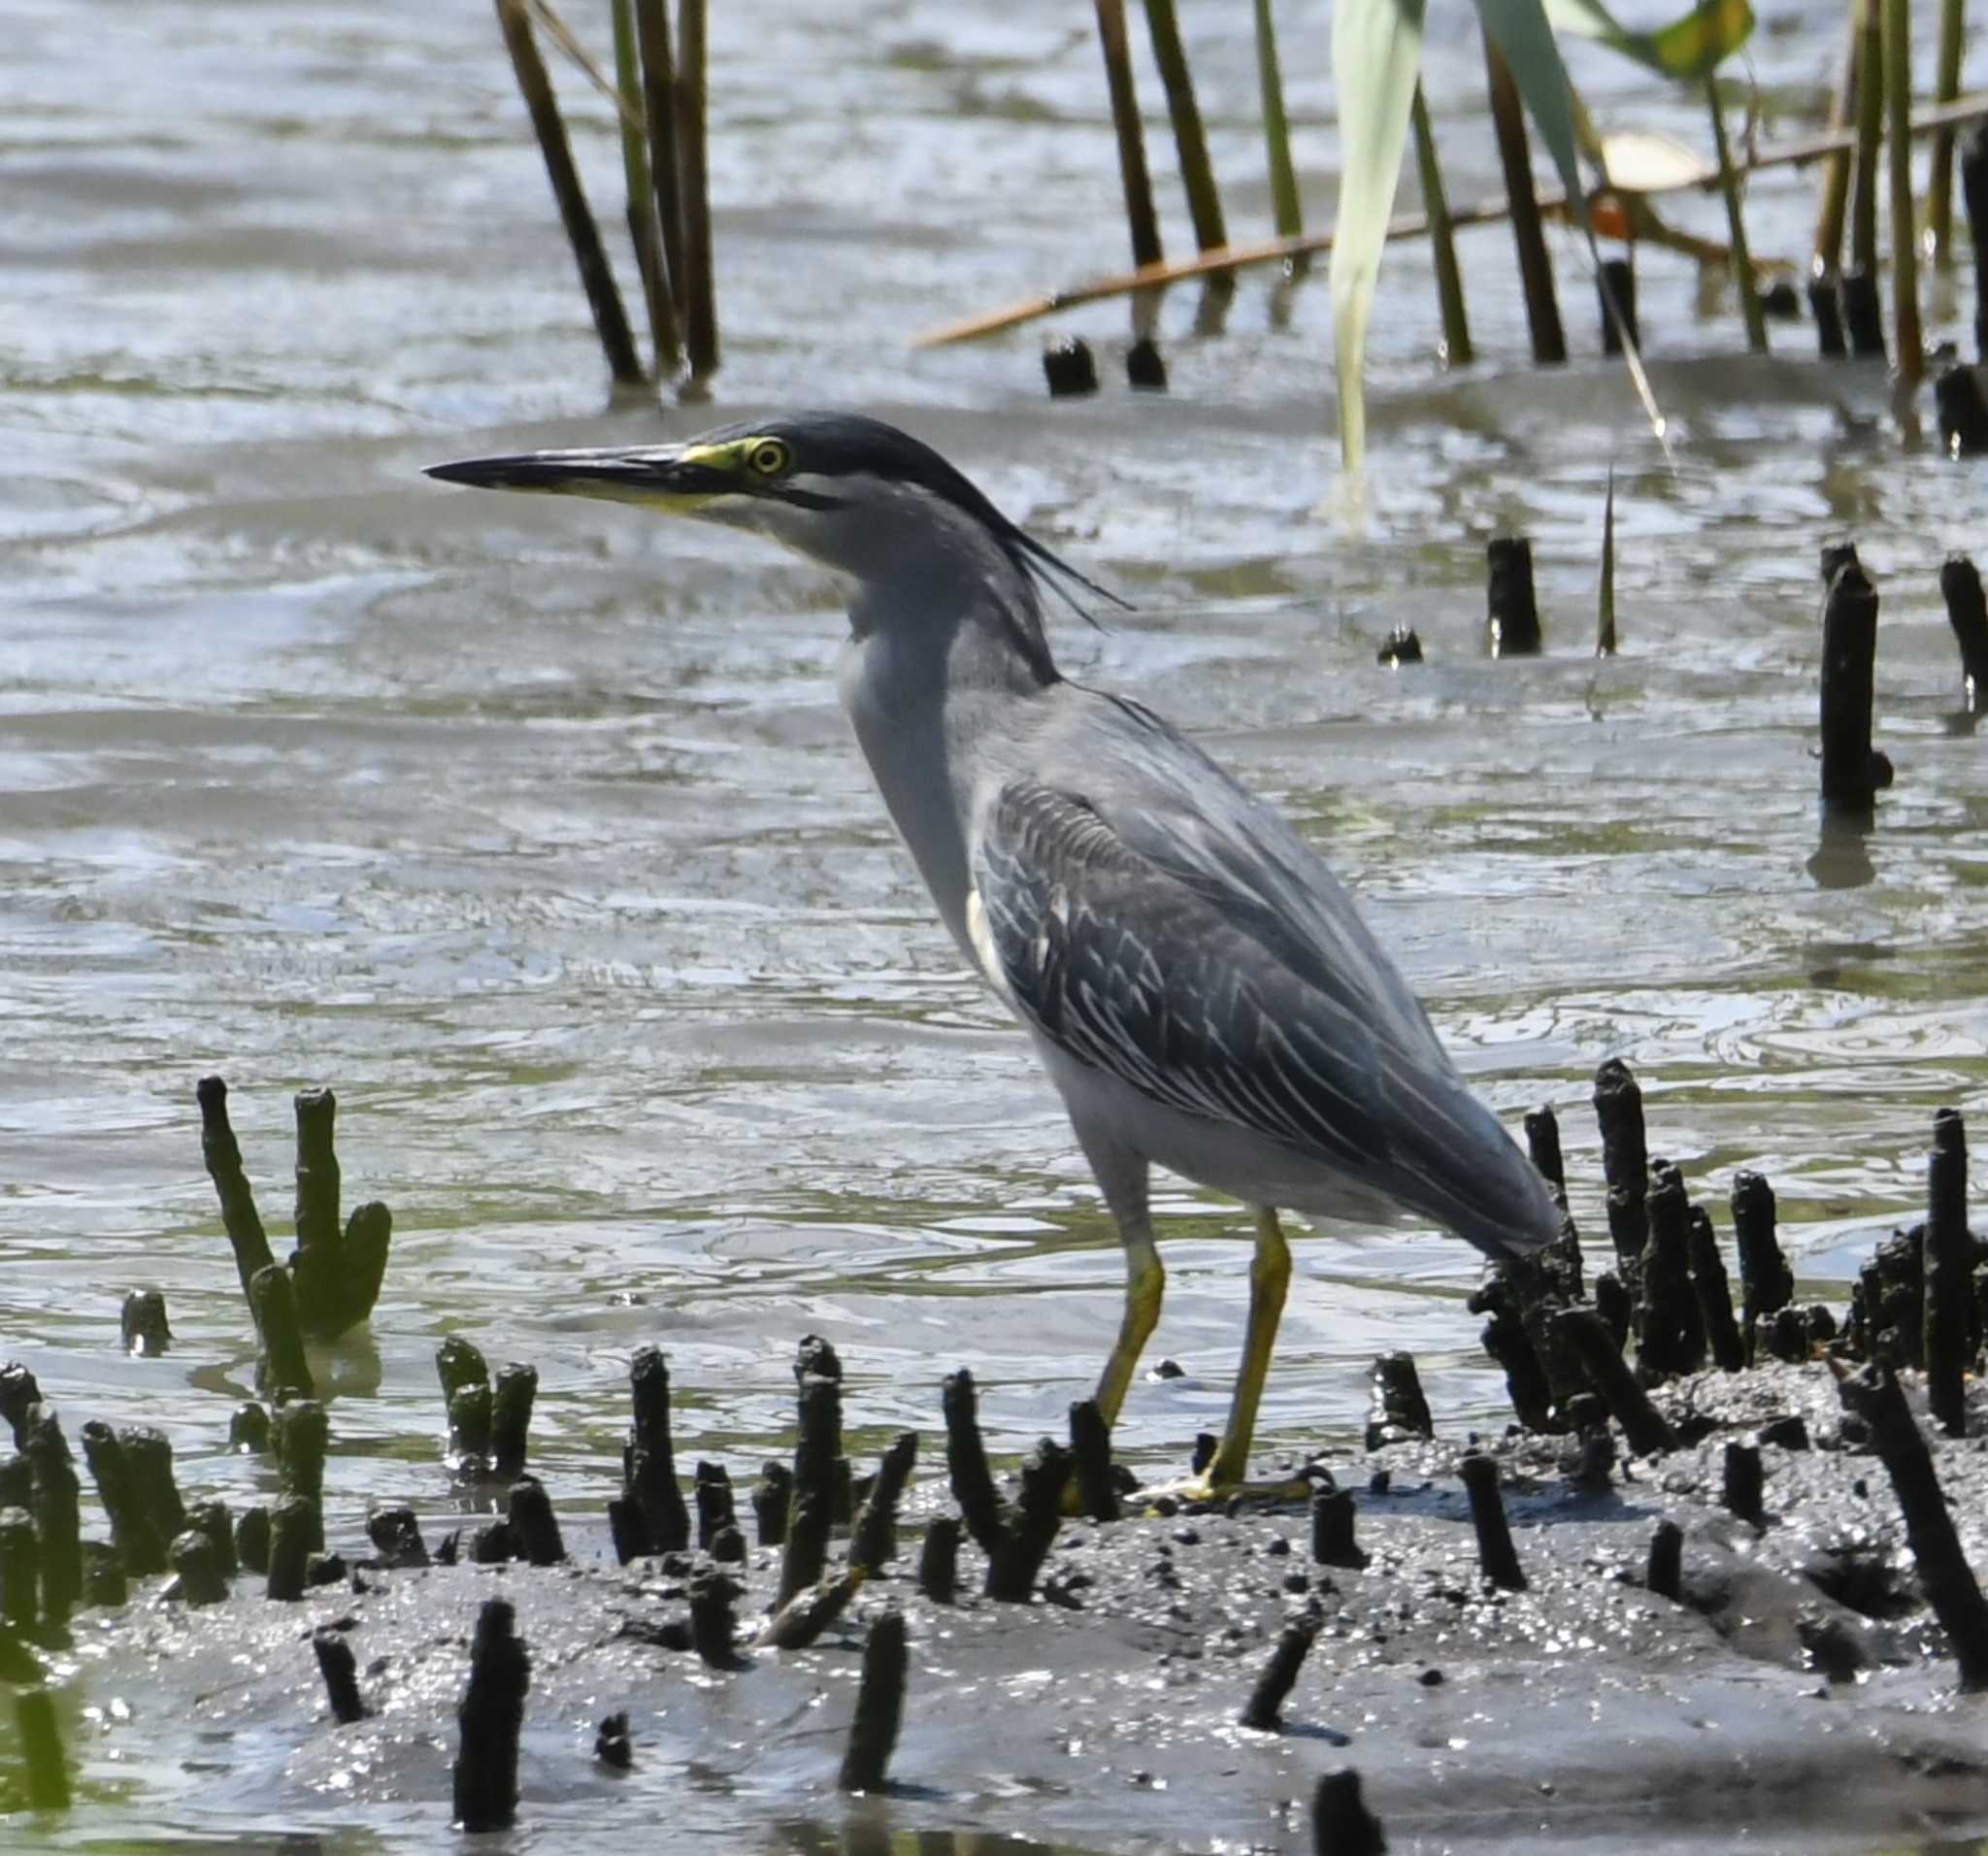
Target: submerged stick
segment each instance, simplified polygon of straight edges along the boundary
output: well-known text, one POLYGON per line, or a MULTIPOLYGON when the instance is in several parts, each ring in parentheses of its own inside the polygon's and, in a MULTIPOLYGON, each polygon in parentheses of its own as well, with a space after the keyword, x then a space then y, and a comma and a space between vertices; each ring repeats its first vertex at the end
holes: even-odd
POLYGON ((1362 1571, 1372 1558, 1355 1541, 1355 1504, 1351 1491, 1326 1488, 1313 1492, 1309 1507, 1311 1559, 1317 1564, 1362 1571))
POLYGON ((162 1572, 166 1569, 166 1537, 162 1536, 141 1492, 121 1438, 101 1420, 92 1420, 83 1424, 81 1435, 85 1457, 111 1525, 113 1541, 129 1574, 143 1577, 162 1572))
POLYGON ((506 1523, 520 1556, 532 1565, 541 1567, 562 1563, 566 1557, 562 1536, 546 1488, 535 1476, 523 1475, 512 1484, 507 1497, 506 1523))
POLYGON ((1307 1613, 1287 1625, 1239 1717, 1241 1726, 1264 1732, 1277 1733, 1282 1727, 1281 1709, 1317 1637, 1321 1621, 1315 1613, 1307 1613))
POLYGON ((1525 1590, 1528 1583, 1517 1558, 1501 1494, 1498 1465, 1494 1458, 1473 1451, 1460 1461, 1458 1472, 1468 1494, 1476 1540, 1480 1571, 1488 1580, 1506 1590, 1525 1590))
POLYGON ((308 1398, 315 1389, 304 1348, 302 1329, 290 1273, 280 1265, 272 1264, 257 1270, 249 1284, 249 1299, 261 1344, 257 1366, 257 1384, 272 1395, 284 1389, 308 1398))
POLYGON ((1756 1344, 1758 1324, 1788 1306, 1794 1294, 1794 1278, 1776 1237, 1776 1206, 1772 1186, 1761 1175, 1743 1171, 1735 1176, 1731 1196, 1731 1208, 1740 1262, 1749 1364, 1756 1344))
POLYGON ((848 1565, 866 1574, 875 1573, 897 1555, 896 1524, 899 1501, 915 1463, 918 1440, 915 1432, 899 1433, 881 1459, 877 1478, 855 1523, 848 1553, 848 1565))
POLYGON ((1524 536, 1495 535, 1487 545, 1487 623, 1492 654, 1497 657, 1537 654, 1542 646, 1535 588, 1531 544, 1524 536))
POLYGON ((865 1580, 864 1570, 852 1563, 839 1574, 804 1591, 777 1611, 761 1632, 760 1641, 779 1650, 796 1650, 810 1646, 841 1614, 865 1580))
POLYGON ((1967 554, 1950 555, 1940 571, 1940 589, 1962 660, 1964 697, 1969 713, 1978 713, 1988 699, 1988 597, 1984 597, 1981 577, 1967 554))
POLYGON ((1174 0, 1145 0, 1145 12, 1154 59, 1165 88, 1182 182, 1199 249, 1205 251, 1222 249, 1227 241, 1221 206, 1184 48, 1181 41, 1174 0))
POLYGON ((1558 309, 1550 262, 1541 228, 1541 208, 1532 174, 1528 140, 1518 87, 1502 53, 1487 31, 1482 37, 1491 109, 1517 252, 1535 363, 1547 366, 1566 362, 1567 350, 1558 309))
POLYGON ((539 1384, 539 1374, 533 1366, 514 1362, 503 1367, 497 1375, 491 1396, 490 1440, 491 1466, 497 1476, 516 1476, 526 1462, 529 1428, 539 1384))
POLYGON ((1619 1341, 1597 1311, 1583 1308, 1562 1310, 1553 1318, 1557 1337, 1578 1357, 1589 1382, 1623 1430, 1632 1451, 1639 1455, 1654 1455, 1677 1448, 1678 1440, 1668 1420, 1658 1411, 1621 1355, 1619 1341))
POLYGON ((946 1453, 950 1487, 969 1534, 989 1556, 998 1550, 1007 1531, 1007 1517, 993 1481, 977 1421, 977 1390, 971 1372, 963 1368, 944 1379, 942 1405, 947 1439, 946 1453))
POLYGON ((1007 1602, 1027 1603, 1033 1593, 1036 1578, 1060 1525, 1062 1493, 1074 1467, 1068 1450, 1045 1436, 1021 1465, 1019 1497, 1012 1519, 995 1549, 991 1551, 984 1584, 985 1596, 1007 1602))
POLYGON ((1879 600, 1875 588, 1853 561, 1839 570, 1829 587, 1824 610, 1820 714, 1821 738, 1821 795, 1825 809, 1855 813, 1869 812, 1878 788, 1889 783, 1890 762, 1872 748, 1872 714, 1879 600))
POLYGON ((1376 1357, 1371 1370, 1372 1399, 1366 1433, 1366 1447, 1371 1451, 1387 1442, 1409 1437, 1433 1438, 1433 1418, 1413 1356, 1403 1349, 1376 1357))
POLYGON ((30 1507, 39 1545, 42 1615, 50 1626, 61 1626, 81 1600, 84 1586, 80 1523, 80 1484, 73 1458, 55 1412, 38 1405, 29 1415, 21 1447, 30 1464, 30 1507))
POLYGON ((1536 1168, 1565 1202, 1566 1177, 1558 1119, 1550 1106, 1543 1106, 1539 1110, 1526 1112, 1522 1120, 1530 1155, 1536 1168))
POLYGON ((1640 1088, 1627 1064, 1618 1057, 1607 1060, 1597 1069, 1592 1098, 1602 1140, 1604 1175, 1610 1193, 1608 1210, 1611 1235, 1619 1256, 1626 1262, 1639 1258, 1647 1240, 1646 1200, 1648 1177, 1648 1158, 1640 1088), (1623 1195, 1618 1215, 1616 1193, 1623 1195))
POLYGON ((754 1488, 750 1499, 755 1517, 757 1543, 763 1547, 778 1547, 784 1543, 793 1484, 792 1473, 784 1463, 769 1460, 763 1465, 761 1478, 754 1488))
POLYGON ((957 1554, 961 1531, 960 1521, 954 1516, 941 1516, 929 1524, 922 1543, 917 1575, 920 1592, 933 1602, 949 1605, 955 1601, 957 1593, 957 1554))
POLYGON ((245 1300, 252 1305, 251 1282, 257 1273, 275 1263, 242 1163, 241 1152, 226 1110, 227 1084, 216 1075, 200 1079, 195 1090, 202 1119, 202 1155, 218 1198, 224 1228, 234 1253, 245 1300))
POLYGON ((1763 1462, 1758 1444, 1740 1442, 1726 1443, 1723 1462, 1723 1506, 1737 1517, 1758 1528, 1765 1528, 1763 1462))
POLYGON ((1964 1127, 1958 1111, 1944 1108, 1936 1114, 1928 1176, 1928 1211, 1924 1239, 1924 1350, 1928 1403, 1933 1418, 1950 1438, 1968 1435, 1965 1374, 1971 1358, 1970 1332, 1973 1309, 1972 1283, 1973 1244, 1967 1223, 1967 1157, 1964 1127))
POLYGON ((1652 1594, 1676 1602, 1681 1602, 1681 1574, 1682 1530, 1675 1522, 1667 1519, 1660 1522, 1654 1532, 1649 1548, 1645 1578, 1645 1586, 1652 1594))
POLYGON ((1653 1381, 1697 1371, 1704 1362, 1706 1337, 1690 1275, 1690 1223, 1688 1200, 1678 1168, 1661 1160, 1651 1166, 1652 1184, 1647 1203, 1649 1234, 1641 1264, 1642 1306, 1637 1363, 1644 1377, 1653 1381))
POLYGON ((893 1607, 882 1611, 873 1623, 865 1643, 860 1680, 847 1744, 838 1777, 839 1790, 868 1794, 882 1789, 901 1725, 909 1659, 905 1619, 893 1607))
POLYGON ((320 1628, 313 1633, 312 1643, 334 1719, 339 1725, 350 1725, 366 1718, 368 1714, 357 1686, 355 1655, 346 1637, 334 1628, 320 1628))
POLYGON ((517 1801, 516 1768, 524 1701, 530 1685, 530 1656, 525 1644, 515 1634, 515 1609, 507 1600, 484 1601, 475 1628, 467 1687, 458 1710, 459 1750, 452 1770, 454 1823, 466 1832, 507 1829, 514 1820, 517 1801))
POLYGON ((1418 81, 1412 96, 1410 120, 1414 141, 1419 181, 1426 214, 1443 334, 1441 350, 1447 366, 1468 366, 1474 360, 1455 244, 1454 231, 1422 84, 1418 81))
POLYGON ((1388 1846, 1381 1821, 1365 1806, 1359 1773, 1351 1768, 1342 1768, 1320 1776, 1312 1798, 1313 1856, 1385 1856, 1388 1846))
POLYGON ((643 374, 617 288, 574 160, 549 77, 537 47, 524 0, 494 0, 497 14, 519 88, 527 107, 555 199, 610 371, 619 383, 640 384, 643 374))
POLYGON ((1734 1316, 1729 1278, 1719 1252, 1716 1236, 1708 1214, 1701 1207, 1693 1206, 1689 1213, 1688 1256, 1692 1286, 1699 1309, 1701 1324, 1714 1363, 1724 1373, 1740 1372, 1745 1363, 1744 1349, 1734 1316))
POLYGON ((27 1805, 36 1811, 61 1811, 71 1807, 70 1780, 54 1710, 52 1694, 45 1687, 21 1688, 16 1697, 16 1722, 27 1774, 27 1805))
POLYGON ((776 1602, 780 1607, 822 1578, 835 1510, 836 1485, 835 1465, 840 1452, 841 1425, 840 1383, 816 1372, 802 1375, 799 1396, 799 1428, 793 1467, 793 1490, 776 1602))
POLYGON ((644 1346, 631 1359, 630 1375, 634 1422, 624 1447, 624 1493, 634 1504, 642 1524, 644 1551, 661 1553, 681 1550, 690 1541, 689 1512, 677 1480, 670 1428, 670 1380, 666 1360, 659 1348, 644 1346))
POLYGON ((1923 1590, 1954 1650, 1965 1689, 1988 1688, 1988 1607, 1962 1549, 1927 1446, 1891 1368, 1874 1361, 1853 1375, 1839 1367, 1838 1392, 1844 1407, 1865 1419, 1899 1499, 1923 1590))

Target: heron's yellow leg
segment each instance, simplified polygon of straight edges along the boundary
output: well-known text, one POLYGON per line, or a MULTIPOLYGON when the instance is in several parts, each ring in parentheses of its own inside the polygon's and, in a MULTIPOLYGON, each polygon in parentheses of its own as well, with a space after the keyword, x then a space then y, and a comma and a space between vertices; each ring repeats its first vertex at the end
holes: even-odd
POLYGON ((1212 1492, 1241 1486, 1245 1482, 1256 1416, 1285 1299, 1291 1269, 1290 1253, 1275 1210, 1264 1206, 1255 1210, 1256 1233, 1250 1275, 1250 1296, 1242 1357, 1222 1440, 1206 1473, 1206 1482, 1212 1492))
POLYGON ((1119 1332, 1099 1380, 1096 1401, 1107 1427, 1115 1425, 1140 1356, 1159 1317, 1164 1288, 1164 1272, 1150 1235, 1137 1231, 1123 1235, 1127 1274, 1123 1314, 1119 1332))

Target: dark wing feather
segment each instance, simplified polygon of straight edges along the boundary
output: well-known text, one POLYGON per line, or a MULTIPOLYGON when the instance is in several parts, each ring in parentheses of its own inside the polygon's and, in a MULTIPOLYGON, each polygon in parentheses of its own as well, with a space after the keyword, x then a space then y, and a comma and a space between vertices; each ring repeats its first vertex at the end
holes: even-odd
POLYGON ((1359 1016, 1298 974, 1251 932, 1248 920, 1133 846, 1083 799, 1024 779, 1004 786, 984 819, 975 848, 974 880, 985 927, 985 945, 1006 993, 1028 1022, 1069 1055, 1182 1112, 1227 1121, 1364 1177, 1388 1171, 1374 1036, 1359 1016))

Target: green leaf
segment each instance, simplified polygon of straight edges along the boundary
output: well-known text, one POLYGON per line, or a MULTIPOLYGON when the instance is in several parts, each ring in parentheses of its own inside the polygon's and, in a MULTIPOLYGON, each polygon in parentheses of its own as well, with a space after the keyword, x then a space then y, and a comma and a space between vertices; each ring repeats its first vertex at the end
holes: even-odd
POLYGON ((1614 472, 1611 465, 1607 481, 1598 599, 1597 656, 1614 655, 1617 648, 1615 614, 1614 511, 1614 472))
POLYGON ((1340 191, 1330 274, 1337 360, 1342 461, 1349 471, 1360 468, 1365 437, 1363 372, 1366 339, 1385 237, 1397 187, 1421 55, 1424 0, 1333 0, 1333 62, 1342 149, 1340 191))
POLYGON ((1586 229, 1584 190, 1579 171, 1570 83, 1541 0, 1476 0, 1483 27, 1505 59, 1531 118, 1546 144, 1567 193, 1570 211, 1586 229))
POLYGON ((1624 27, 1599 0, 1545 0, 1545 9, 1555 28, 1591 39, 1630 58, 1658 75, 1680 80, 1701 80, 1749 37, 1755 22, 1748 0, 1709 0, 1654 32, 1634 31, 1624 27))

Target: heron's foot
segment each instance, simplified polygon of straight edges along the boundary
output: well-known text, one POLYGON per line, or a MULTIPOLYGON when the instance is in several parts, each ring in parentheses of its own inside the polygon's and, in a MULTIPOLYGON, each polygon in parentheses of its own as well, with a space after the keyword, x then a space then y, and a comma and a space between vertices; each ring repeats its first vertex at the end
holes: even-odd
POLYGON ((1220 1475, 1212 1465, 1209 1471, 1177 1481, 1142 1488, 1134 1499, 1149 1513, 1163 1496, 1183 1505, 1225 1505, 1238 1499, 1254 1508, 1308 1503, 1318 1484, 1307 1476, 1259 1479, 1220 1475))

